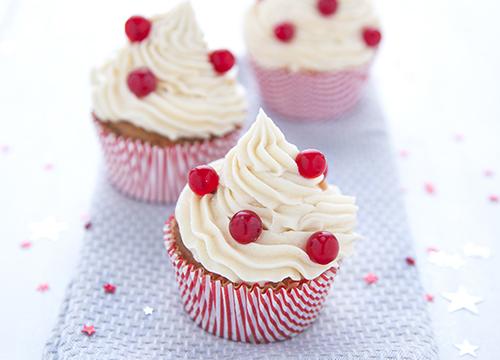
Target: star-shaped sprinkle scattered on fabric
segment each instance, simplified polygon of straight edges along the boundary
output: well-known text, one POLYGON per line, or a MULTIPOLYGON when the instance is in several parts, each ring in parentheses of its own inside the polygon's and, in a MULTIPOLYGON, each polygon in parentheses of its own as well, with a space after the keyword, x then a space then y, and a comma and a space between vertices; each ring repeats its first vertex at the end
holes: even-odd
POLYGON ((451 302, 448 307, 449 312, 453 312, 458 310, 465 309, 475 314, 480 313, 476 305, 484 300, 482 298, 470 295, 463 286, 459 286, 458 291, 453 293, 451 292, 446 292, 441 295, 447 300, 451 302))
POLYGON ((428 302, 434 302, 434 295, 428 293, 426 294, 425 295, 425 300, 428 302))
POLYGON ((363 278, 366 284, 371 285, 377 283, 379 279, 377 275, 373 273, 367 273, 363 278))
POLYGON ((86 230, 90 230, 92 227, 92 223, 89 219, 89 221, 86 221, 84 225, 84 229, 86 230))
POLYGON ((435 185, 429 182, 425 182, 427 183, 424 183, 424 188, 425 192, 429 194, 430 195, 434 195, 436 191, 435 185))
POLYGON ((490 194, 488 198, 490 202, 494 203, 498 203, 500 201, 500 197, 499 196, 495 194, 490 194))
POLYGON ((486 177, 493 177, 494 175, 494 174, 493 170, 489 169, 486 169, 483 171, 483 175, 486 177))
POLYGON ((403 158, 407 158, 409 155, 409 151, 405 149, 401 149, 403 150, 400 150, 399 155, 403 158))
POLYGON ((87 335, 88 336, 92 336, 96 331, 93 325, 84 325, 81 331, 83 333, 87 335))
POLYGON ((49 285, 46 283, 42 283, 38 285, 36 289, 39 292, 43 293, 48 291, 49 289, 49 285))
POLYGON ((30 238, 33 240, 57 240, 59 237, 61 232, 67 228, 65 223, 56 219, 53 217, 48 217, 40 222, 35 222, 29 225, 30 233, 30 238))
POLYGON ((458 254, 451 254, 444 251, 433 251, 428 254, 428 258, 429 262, 433 264, 441 267, 445 267, 452 268, 456 270, 463 266, 465 263, 464 259, 458 254))
POLYGON ((489 248, 485 246, 483 246, 473 243, 468 243, 464 246, 463 250, 464 254, 468 257, 489 258, 491 254, 491 252, 489 248))
POLYGON ((103 285, 104 292, 108 294, 114 294, 116 290, 116 286, 110 283, 107 283, 103 285))
POLYGON ((406 263, 410 266, 414 266, 416 264, 416 260, 413 257, 409 256, 405 258, 406 263))
POLYGON ((32 244, 30 241, 24 241, 20 243, 20 247, 23 249, 27 249, 31 248, 32 244))
POLYGON ((459 351, 459 356, 470 355, 474 357, 477 357, 476 351, 479 349, 479 346, 473 345, 467 340, 465 340, 460 344, 455 344, 455 346, 459 351))
POLYGON ((0 144, 0 152, 4 154, 7 154, 10 150, 10 146, 6 144, 0 144))
POLYGON ((54 164, 49 162, 43 165, 43 170, 49 172, 54 170, 54 164))
POLYGON ((144 314, 147 315, 152 315, 154 310, 152 307, 147 306, 146 305, 143 309, 144 314))

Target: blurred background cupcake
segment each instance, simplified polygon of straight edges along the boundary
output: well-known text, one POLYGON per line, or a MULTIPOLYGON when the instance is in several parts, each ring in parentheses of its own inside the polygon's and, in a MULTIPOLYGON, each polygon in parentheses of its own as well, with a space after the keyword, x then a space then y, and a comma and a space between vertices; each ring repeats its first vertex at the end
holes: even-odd
POLYGON ((262 99, 267 108, 285 116, 296 119, 328 119, 337 117, 353 108, 359 99, 371 65, 381 39, 379 24, 370 0, 264 0, 255 2, 247 13, 245 24, 245 39, 251 63, 260 87, 262 99))
POLYGON ((113 60, 93 71, 92 78, 93 115, 104 152, 109 178, 112 184, 122 192, 137 199, 155 202, 174 202, 186 182, 187 171, 194 166, 220 158, 234 145, 238 137, 240 128, 246 116, 247 107, 243 90, 236 80, 234 67, 235 59, 229 50, 209 51, 189 3, 182 3, 165 15, 148 18, 133 15, 125 24, 125 33, 129 40, 127 45, 117 53, 113 60))

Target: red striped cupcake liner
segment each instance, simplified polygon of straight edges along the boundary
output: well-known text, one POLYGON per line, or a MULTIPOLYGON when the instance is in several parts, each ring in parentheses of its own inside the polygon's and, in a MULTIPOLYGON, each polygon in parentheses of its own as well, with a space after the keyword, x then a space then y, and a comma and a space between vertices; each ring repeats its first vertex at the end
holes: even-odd
POLYGON ((185 310, 195 323, 209 333, 229 340, 252 343, 268 343, 288 339, 300 333, 310 326, 316 319, 326 299, 338 268, 331 268, 313 280, 306 280, 296 283, 292 286, 262 287, 257 285, 235 284, 208 272, 204 269, 187 261, 179 250, 174 229, 175 220, 173 216, 166 221, 164 229, 164 239, 168 254, 175 270, 176 278, 185 310))
POLYGON ((277 113, 296 120, 317 120, 334 119, 351 110, 359 100, 369 73, 370 64, 347 70, 331 72, 307 72, 301 71, 293 72, 283 69, 266 69, 251 61, 251 65, 253 69, 260 88, 262 100, 269 109, 277 113))
POLYGON ((114 187, 124 194, 138 200, 157 203, 168 203, 175 202, 187 181, 187 175, 190 169, 201 164, 205 164, 223 157, 237 142, 239 135, 239 130, 235 130, 224 136, 208 140, 202 140, 191 143, 178 144, 162 147, 149 144, 137 139, 124 138, 106 130, 95 120, 98 135, 104 154, 108 178, 114 187))

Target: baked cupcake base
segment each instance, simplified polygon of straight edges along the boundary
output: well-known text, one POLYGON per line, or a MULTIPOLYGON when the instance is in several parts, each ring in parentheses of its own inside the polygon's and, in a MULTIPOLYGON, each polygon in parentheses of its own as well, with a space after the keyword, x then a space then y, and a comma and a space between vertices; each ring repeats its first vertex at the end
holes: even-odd
POLYGON ((307 72, 303 71, 293 72, 283 69, 267 69, 259 65, 254 61, 250 61, 260 88, 262 101, 270 110, 295 120, 318 120, 333 119, 338 117, 352 109, 358 101, 367 78, 370 66, 369 64, 348 70, 331 72, 307 72))
POLYGON ((100 142, 103 149, 108 178, 114 187, 126 195, 138 200, 159 203, 168 203, 175 202, 186 183, 189 170, 198 165, 211 162, 224 156, 238 140, 240 130, 236 129, 224 136, 205 139, 171 141, 157 134, 142 130, 128 123, 124 122, 119 125, 103 122, 93 116, 100 142))
POLYGON ((193 259, 190 252, 183 246, 175 219, 172 215, 166 222, 164 228, 164 239, 168 254, 176 273, 176 280, 179 286, 183 304, 186 311, 196 324, 211 334, 235 341, 254 343, 267 343, 287 339, 302 332, 314 322, 327 296, 338 268, 331 268, 313 280, 293 281, 289 279, 279 283, 272 283, 261 285, 235 284, 221 276, 209 272, 193 259))

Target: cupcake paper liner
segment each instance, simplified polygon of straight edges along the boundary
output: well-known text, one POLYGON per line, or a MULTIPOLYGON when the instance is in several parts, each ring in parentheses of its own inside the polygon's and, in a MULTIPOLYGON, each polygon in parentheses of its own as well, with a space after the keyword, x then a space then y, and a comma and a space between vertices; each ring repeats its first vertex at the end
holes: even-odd
POLYGON ((239 130, 235 130, 224 136, 208 140, 202 140, 189 143, 176 144, 163 147, 149 144, 142 141, 122 137, 105 130, 98 122, 94 121, 97 127, 98 136, 103 149, 108 177, 113 186, 121 192, 137 200, 159 203, 168 203, 176 201, 187 181, 187 175, 190 169, 201 164, 205 164, 223 157, 235 144, 239 136, 239 130))
POLYGON ((293 72, 283 69, 265 69, 251 60, 251 64, 259 84, 262 100, 268 108, 284 116, 297 120, 320 120, 336 118, 352 109, 358 101, 368 76, 370 65, 361 66, 353 69, 333 72, 293 72))
POLYGON ((312 280, 304 280, 299 283, 293 282, 294 286, 285 285, 276 287, 241 284, 235 284, 217 275, 210 273, 198 265, 188 262, 179 250, 173 230, 175 220, 173 216, 166 221, 164 229, 164 239, 168 254, 174 268, 182 302, 186 311, 195 323, 209 333, 229 340, 253 343, 266 343, 287 339, 302 332, 314 322, 326 299, 338 268, 331 268, 312 280))

